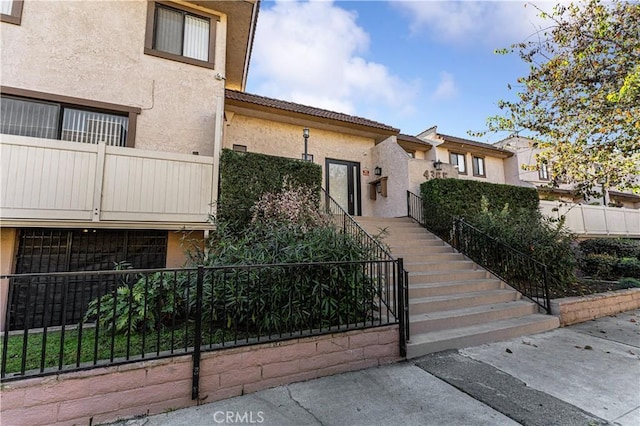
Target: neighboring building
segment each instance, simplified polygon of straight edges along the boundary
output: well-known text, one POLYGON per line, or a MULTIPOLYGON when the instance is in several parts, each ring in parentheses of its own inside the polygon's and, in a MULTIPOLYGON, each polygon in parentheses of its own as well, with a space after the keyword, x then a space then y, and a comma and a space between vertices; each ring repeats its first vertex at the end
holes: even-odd
MULTIPOLYGON (((551 185, 549 166, 538 161, 536 157, 540 150, 537 146, 537 142, 529 138, 518 136, 514 136, 495 143, 494 146, 514 152, 514 156, 505 160, 506 183, 520 186, 528 184, 532 184, 538 189, 541 200, 557 201, 580 204, 602 205, 606 202, 603 197, 585 199, 574 191, 573 185, 561 183, 556 186, 551 185)), ((607 194, 607 201, 610 206, 634 209, 640 209, 640 196, 629 191, 624 191, 609 190, 607 194)))
MULTIPOLYGON (((0 274, 113 268, 113 261, 128 260, 138 267, 180 266, 185 262, 180 230, 191 230, 197 238, 210 228, 208 218, 213 200, 217 200, 218 160, 222 145, 225 88, 244 90, 259 5, 259 1, 167 1, 45 2, 1 1, 1 156, 0 207, 2 260, 0 274)), ((0 302, 3 309, 8 285, 3 281, 0 302)))
POLYGON ((484 143, 458 137, 441 134, 437 132, 437 127, 433 126, 419 134, 417 138, 430 143, 435 147, 430 159, 453 166, 457 170, 459 179, 467 179, 497 183, 507 183, 505 176, 505 161, 514 156, 512 152, 484 143))

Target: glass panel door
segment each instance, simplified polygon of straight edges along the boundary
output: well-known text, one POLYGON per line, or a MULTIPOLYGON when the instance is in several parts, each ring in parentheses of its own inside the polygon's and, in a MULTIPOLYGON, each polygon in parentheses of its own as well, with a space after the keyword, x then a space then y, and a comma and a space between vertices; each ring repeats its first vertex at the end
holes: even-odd
POLYGON ((346 211, 351 215, 357 216, 361 214, 360 187, 360 181, 359 177, 360 171, 360 164, 355 162, 327 159, 326 164, 326 173, 327 189, 330 196, 346 211))

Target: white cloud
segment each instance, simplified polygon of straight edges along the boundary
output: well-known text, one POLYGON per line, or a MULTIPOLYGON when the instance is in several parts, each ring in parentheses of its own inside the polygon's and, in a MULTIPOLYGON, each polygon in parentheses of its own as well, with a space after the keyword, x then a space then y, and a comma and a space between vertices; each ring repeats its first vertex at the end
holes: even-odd
MULTIPOLYGON (((393 1, 392 4, 404 12, 410 18, 410 29, 413 34, 426 32, 436 39, 461 44, 480 43, 494 47, 506 47, 511 44, 523 41, 533 35, 540 27, 542 20, 537 15, 541 12, 530 4, 518 1, 423 1, 393 1)), ((556 2, 544 1, 538 1, 534 3, 542 10, 549 11, 556 2)))
MULTIPOLYGON (((369 34, 356 23, 357 14, 343 9, 330 1, 278 1, 268 9, 264 3, 259 16, 252 59, 251 79, 257 82, 258 93, 268 96, 346 113, 362 115, 363 106, 374 104, 399 110, 406 106, 407 101, 418 95, 416 84, 404 82, 384 65, 366 60, 364 56, 369 47, 369 34)), ((385 117, 369 117, 383 121, 385 117)))
POLYGON ((444 71, 440 73, 440 80, 438 85, 433 93, 431 97, 434 100, 448 100, 454 98, 458 93, 458 89, 455 82, 453 74, 444 71))

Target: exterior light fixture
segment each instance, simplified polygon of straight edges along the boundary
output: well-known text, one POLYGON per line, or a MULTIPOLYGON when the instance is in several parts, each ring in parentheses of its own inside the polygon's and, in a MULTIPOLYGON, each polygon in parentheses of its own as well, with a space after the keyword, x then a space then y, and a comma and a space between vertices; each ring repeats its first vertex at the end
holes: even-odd
POLYGON ((308 146, 309 130, 308 128, 304 128, 303 130, 304 146, 304 157, 303 157, 305 161, 308 161, 308 146))
POLYGON ((382 174, 382 169, 378 166, 377 165, 374 169, 374 175, 377 176, 381 176, 382 174))
POLYGON ((442 170, 442 165, 443 163, 439 160, 437 160, 433 162, 433 163, 435 170, 440 171, 442 170))

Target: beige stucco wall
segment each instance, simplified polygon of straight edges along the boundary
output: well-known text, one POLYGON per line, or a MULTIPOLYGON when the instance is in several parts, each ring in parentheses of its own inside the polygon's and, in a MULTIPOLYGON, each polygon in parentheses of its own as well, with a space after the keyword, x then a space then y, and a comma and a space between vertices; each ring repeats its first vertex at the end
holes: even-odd
POLYGON ((374 216, 379 217, 398 217, 407 216, 407 203, 406 192, 409 187, 409 158, 406 154, 405 150, 397 144, 395 136, 389 138, 375 146, 372 150, 372 157, 376 165, 382 168, 382 177, 387 177, 387 196, 383 197, 378 193, 375 201, 372 201, 374 216))
POLYGON ((21 25, 0 24, 0 33, 2 37, 1 62, 1 85, 141 108, 143 112, 138 116, 136 148, 185 153, 197 152, 210 156, 214 154, 216 115, 221 115, 224 96, 224 82, 214 79, 215 73, 225 74, 226 15, 222 15, 216 33, 216 70, 155 57, 144 54, 147 8, 147 2, 143 0, 89 2, 85 1, 24 1, 21 25))
MULTIPOLYGON (((479 156, 484 158, 485 162, 485 171, 486 177, 479 177, 473 176, 473 165, 472 161, 474 154, 469 153, 465 153, 467 174, 460 174, 457 176, 461 179, 465 179, 481 181, 492 183, 497 183, 502 184, 507 183, 505 179, 505 171, 504 160, 500 158, 488 156, 479 156)), ((451 151, 445 148, 435 147, 437 158, 444 163, 450 164, 449 154, 451 151)))
MULTIPOLYGON (((289 124, 236 114, 229 114, 225 129, 223 147, 232 148, 233 144, 245 145, 248 152, 254 152, 290 158, 301 159, 304 151, 304 140, 302 136, 302 130, 306 125, 289 124)), ((373 201, 369 200, 368 193, 368 182, 374 179, 373 174, 373 168, 379 164, 374 164, 370 150, 375 144, 374 139, 340 133, 307 126, 310 130, 310 136, 308 140, 308 153, 313 154, 315 163, 321 165, 323 169, 323 186, 326 187, 326 180, 325 159, 345 160, 360 163, 361 173, 360 178, 361 182, 360 189, 362 204, 362 215, 367 216, 373 215, 374 208, 373 201), (368 169, 369 176, 362 175, 368 169)))

